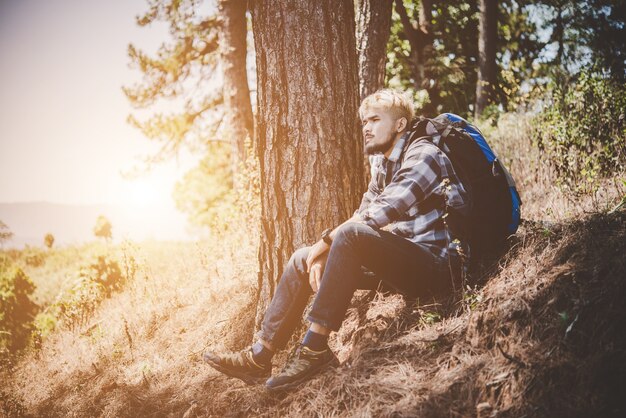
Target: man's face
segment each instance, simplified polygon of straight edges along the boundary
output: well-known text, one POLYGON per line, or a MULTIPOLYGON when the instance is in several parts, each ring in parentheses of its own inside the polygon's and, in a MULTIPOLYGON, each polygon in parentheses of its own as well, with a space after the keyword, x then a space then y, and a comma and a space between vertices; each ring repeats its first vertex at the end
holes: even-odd
POLYGON ((391 112, 385 109, 373 107, 364 111, 362 119, 362 128, 365 144, 365 152, 369 155, 379 153, 386 153, 392 146, 396 137, 398 125, 398 121, 391 112))

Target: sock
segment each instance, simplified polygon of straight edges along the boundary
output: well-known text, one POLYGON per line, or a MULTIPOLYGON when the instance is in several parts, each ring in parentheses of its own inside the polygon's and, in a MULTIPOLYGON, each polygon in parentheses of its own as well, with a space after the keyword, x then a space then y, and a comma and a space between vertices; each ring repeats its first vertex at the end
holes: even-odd
POLYGON ((260 342, 257 342, 252 345, 252 356, 255 362, 264 365, 269 365, 274 354, 273 352, 267 348, 260 342))
POLYGON ((314 351, 325 351, 328 347, 327 343, 328 341, 328 336, 316 333, 310 330, 308 330, 304 337, 302 344, 308 348, 314 351))

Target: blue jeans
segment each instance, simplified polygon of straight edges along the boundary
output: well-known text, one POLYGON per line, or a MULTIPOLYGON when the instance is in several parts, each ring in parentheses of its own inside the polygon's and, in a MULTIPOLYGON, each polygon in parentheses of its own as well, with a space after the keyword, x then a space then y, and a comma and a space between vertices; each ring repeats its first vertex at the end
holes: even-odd
MULTIPOLYGON (((381 285, 382 289, 402 293, 413 298, 429 298, 452 290, 450 266, 447 260, 443 261, 434 255, 426 248, 387 231, 372 228, 364 224, 350 222, 340 227, 331 245, 319 288, 307 319, 337 332, 340 327, 356 289, 374 289, 381 285)), ((271 302, 265 314, 259 337, 268 342, 276 349, 283 348, 299 324, 312 292, 307 271, 306 259, 311 247, 304 247, 294 252, 283 273, 271 302)))

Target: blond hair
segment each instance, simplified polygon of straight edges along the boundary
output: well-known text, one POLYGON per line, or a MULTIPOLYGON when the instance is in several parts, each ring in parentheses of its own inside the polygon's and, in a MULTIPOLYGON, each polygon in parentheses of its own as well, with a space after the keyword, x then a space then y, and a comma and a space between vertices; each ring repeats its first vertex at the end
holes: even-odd
POLYGON ((359 109, 360 118, 362 119, 365 111, 372 108, 383 109, 392 113, 396 119, 405 118, 409 124, 415 116, 415 112, 412 99, 408 94, 392 89, 381 89, 363 99, 359 109))

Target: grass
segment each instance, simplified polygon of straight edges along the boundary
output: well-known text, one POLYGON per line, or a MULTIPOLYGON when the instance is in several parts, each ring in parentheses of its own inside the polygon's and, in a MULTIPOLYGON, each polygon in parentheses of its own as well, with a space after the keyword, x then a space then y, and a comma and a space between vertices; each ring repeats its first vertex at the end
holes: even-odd
POLYGON ((59 416, 392 416, 490 416, 616 415, 625 410, 617 395, 623 388, 626 345, 617 326, 623 323, 625 287, 623 283, 626 217, 622 210, 610 215, 602 214, 624 195, 624 185, 611 179, 602 181, 596 193, 575 198, 563 194, 555 185, 554 175, 529 140, 530 122, 524 115, 503 117, 497 129, 485 128, 485 133, 518 182, 523 201, 524 225, 510 244, 510 250, 485 273, 484 287, 471 288, 461 303, 412 304, 400 296, 358 291, 342 328, 330 341, 343 365, 324 373, 293 393, 272 396, 259 387, 249 387, 218 374, 199 360, 206 347, 239 349, 249 342, 254 313, 253 298, 257 283, 257 218, 237 218, 228 234, 194 243, 143 242, 112 246, 97 243, 42 252, 46 261, 38 267, 26 264, 25 254, 13 254, 37 285, 36 301, 45 306, 61 294, 80 265, 102 250, 115 257, 133 256, 137 263, 135 278, 120 292, 105 300, 85 325, 73 330, 62 326, 44 340, 41 349, 26 352, 14 368, 1 373, 6 385, 0 392, 0 408, 6 415, 59 416))

